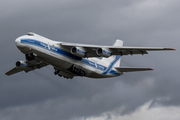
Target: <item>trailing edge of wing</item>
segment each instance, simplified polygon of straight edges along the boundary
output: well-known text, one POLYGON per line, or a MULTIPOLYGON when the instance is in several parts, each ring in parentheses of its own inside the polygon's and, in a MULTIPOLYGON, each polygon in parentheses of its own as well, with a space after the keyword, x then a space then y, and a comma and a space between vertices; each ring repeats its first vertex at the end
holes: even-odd
POLYGON ((22 69, 16 67, 12 69, 6 73, 5 74, 9 76, 16 73, 23 71, 22 69))
POLYGON ((151 68, 126 68, 120 67, 116 67, 115 69, 121 72, 132 72, 141 71, 154 70, 151 68))

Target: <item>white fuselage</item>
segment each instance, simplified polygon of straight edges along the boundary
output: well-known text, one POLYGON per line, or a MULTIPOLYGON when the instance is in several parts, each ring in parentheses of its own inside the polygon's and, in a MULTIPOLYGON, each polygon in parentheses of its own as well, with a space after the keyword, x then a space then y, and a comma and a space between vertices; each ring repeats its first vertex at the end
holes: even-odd
POLYGON ((53 66, 54 68, 63 72, 62 74, 68 74, 74 76, 78 76, 80 75, 76 74, 77 70, 81 72, 85 72, 84 75, 84 76, 94 78, 102 78, 120 76, 118 75, 124 74, 119 72, 112 66, 114 65, 116 61, 116 56, 113 61, 109 63, 105 61, 103 61, 97 58, 85 58, 79 57, 75 55, 71 54, 71 52, 60 45, 61 42, 57 41, 54 41, 41 36, 33 36, 25 35, 20 37, 15 40, 16 45, 21 52, 25 54, 28 54, 32 53, 36 54, 38 60, 40 60, 44 62, 53 66), (74 67, 76 71, 75 73, 74 71, 74 67))

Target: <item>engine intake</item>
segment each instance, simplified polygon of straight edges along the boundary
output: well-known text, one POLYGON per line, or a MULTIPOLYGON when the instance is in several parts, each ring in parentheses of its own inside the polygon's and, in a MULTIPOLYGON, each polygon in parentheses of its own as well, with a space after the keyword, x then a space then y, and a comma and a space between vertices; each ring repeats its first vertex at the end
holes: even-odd
POLYGON ((84 57, 85 56, 85 52, 82 48, 76 47, 72 47, 70 51, 72 54, 80 57, 84 57))
POLYGON ((106 57, 107 58, 111 56, 111 52, 110 52, 107 50, 100 48, 99 47, 96 51, 97 55, 101 57, 106 57))
POLYGON ((19 68, 23 69, 24 70, 30 69, 29 68, 29 66, 24 62, 26 61, 17 61, 16 63, 16 67, 19 68))

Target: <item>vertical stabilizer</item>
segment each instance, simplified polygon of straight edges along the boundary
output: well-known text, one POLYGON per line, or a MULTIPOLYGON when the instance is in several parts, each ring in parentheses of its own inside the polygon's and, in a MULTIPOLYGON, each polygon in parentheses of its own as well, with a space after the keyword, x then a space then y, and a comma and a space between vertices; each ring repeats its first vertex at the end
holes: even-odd
MULTIPOLYGON (((114 67, 119 67, 120 66, 121 56, 119 55, 114 55, 108 58, 103 58, 102 61, 109 62, 107 63, 113 64, 114 67)), ((113 45, 114 46, 118 47, 116 46, 121 47, 123 46, 123 41, 118 39, 117 39, 113 45)))
MULTIPOLYGON (((123 41, 118 39, 117 39, 114 44, 113 46, 115 46, 122 47, 123 45, 123 41)), ((119 59, 114 66, 115 67, 120 67, 121 56, 119 55, 116 56, 120 56, 119 59)))
POLYGON ((113 45, 113 46, 117 46, 122 47, 123 45, 123 41, 118 39, 117 39, 113 45))

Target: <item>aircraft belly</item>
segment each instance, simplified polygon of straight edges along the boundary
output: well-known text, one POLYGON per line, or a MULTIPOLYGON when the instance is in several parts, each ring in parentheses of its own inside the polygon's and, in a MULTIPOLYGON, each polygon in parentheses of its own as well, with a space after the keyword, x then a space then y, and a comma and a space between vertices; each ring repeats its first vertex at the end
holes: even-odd
POLYGON ((37 49, 39 50, 33 50, 34 53, 37 54, 38 58, 47 63, 52 65, 53 66, 57 69, 68 69, 73 65, 69 62, 67 62, 67 58, 60 55, 56 55, 53 53, 47 50, 40 48, 37 49))

